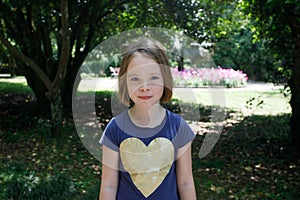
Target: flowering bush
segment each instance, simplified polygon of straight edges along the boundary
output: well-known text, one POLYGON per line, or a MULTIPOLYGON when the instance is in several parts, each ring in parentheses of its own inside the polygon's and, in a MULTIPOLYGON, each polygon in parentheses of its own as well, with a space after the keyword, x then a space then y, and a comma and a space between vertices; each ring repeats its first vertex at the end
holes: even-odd
POLYGON ((218 68, 190 68, 183 70, 185 71, 180 71, 179 72, 177 68, 171 68, 174 81, 175 87, 198 87, 213 86, 236 87, 242 87, 246 86, 248 78, 246 74, 241 71, 237 70, 238 71, 231 69, 224 69, 220 67, 216 67, 218 68))

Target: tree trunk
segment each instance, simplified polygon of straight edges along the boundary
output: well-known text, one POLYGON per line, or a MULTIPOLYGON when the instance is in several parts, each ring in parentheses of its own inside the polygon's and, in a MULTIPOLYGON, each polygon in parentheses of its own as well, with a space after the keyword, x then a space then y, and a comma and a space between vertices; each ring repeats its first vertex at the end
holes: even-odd
POLYGON ((78 86, 78 83, 75 83, 76 76, 77 74, 77 70, 69 70, 67 74, 66 75, 65 80, 62 87, 62 101, 63 109, 65 114, 71 116, 72 114, 72 102, 73 88, 78 86))
POLYGON ((16 76, 16 72, 15 70, 17 67, 15 58, 13 56, 9 56, 8 61, 10 75, 11 77, 15 77, 16 76))
POLYGON ((37 104, 34 113, 40 116, 47 117, 45 118, 51 119, 51 126, 52 130, 51 133, 56 135, 60 134, 62 121, 63 117, 63 113, 62 110, 63 110, 60 90, 59 90, 53 95, 51 97, 47 96, 48 91, 49 91, 42 81, 40 80, 32 70, 27 68, 25 75, 28 84, 34 93, 36 97, 36 100, 37 104))
POLYGON ((291 91, 291 95, 290 104, 292 109, 292 113, 290 121, 291 132, 290 137, 291 135, 291 140, 295 149, 299 154, 300 152, 300 120, 300 89, 299 87, 297 88, 293 77, 292 79, 289 80, 289 84, 291 91))
POLYGON ((183 71, 184 69, 184 58, 183 57, 179 55, 177 60, 178 66, 178 71, 183 71))
POLYGON ((296 151, 300 154, 300 31, 299 16, 293 14, 289 21, 293 39, 294 41, 295 46, 295 50, 293 60, 293 67, 291 79, 289 80, 289 84, 291 91, 291 96, 290 103, 292 110, 292 114, 290 122, 291 132, 291 137, 293 145, 296 151))
POLYGON ((67 68, 67 71, 63 82, 62 85, 61 91, 63 110, 66 115, 72 116, 72 101, 73 89, 78 87, 80 80, 79 78, 77 81, 78 82, 74 82, 76 81, 77 74, 88 53, 88 52, 83 53, 83 51, 81 54, 76 56, 76 58, 71 61, 72 65, 67 68))
POLYGON ((59 58, 58 67, 55 77, 51 84, 51 87, 46 94, 50 103, 51 107, 51 111, 52 133, 57 134, 61 134, 62 118, 62 112, 63 108, 62 105, 61 89, 63 85, 63 82, 65 78, 69 64, 70 46, 70 31, 69 27, 68 1, 66 0, 61 0, 60 2, 61 10, 60 8, 61 14, 61 28, 59 32, 61 39, 61 50, 59 58))
POLYGON ((62 103, 60 89, 57 94, 58 95, 55 95, 53 99, 50 100, 51 110, 51 126, 52 130, 51 132, 56 135, 58 135, 61 133, 62 121, 63 118, 62 113, 62 103))
POLYGON ((35 96, 37 104, 34 112, 38 115, 44 116, 48 118, 50 117, 50 103, 46 95, 46 93, 48 90, 41 79, 37 76, 35 72, 30 69, 26 67, 25 66, 23 70, 22 70, 27 81, 27 83, 32 90, 35 96))
POLYGON ((291 88, 291 96, 290 103, 292 110, 292 114, 290 123, 291 131, 291 139, 294 147, 297 152, 300 153, 300 38, 299 38, 296 49, 294 59, 294 67, 292 73, 292 77, 289 82, 290 90, 291 88))

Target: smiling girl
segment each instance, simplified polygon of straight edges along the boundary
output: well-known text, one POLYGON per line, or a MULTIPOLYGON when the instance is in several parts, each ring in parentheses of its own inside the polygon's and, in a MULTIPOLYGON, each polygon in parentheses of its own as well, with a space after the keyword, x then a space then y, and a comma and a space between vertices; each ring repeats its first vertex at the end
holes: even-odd
POLYGON ((100 200, 134 200, 138 199, 181 200, 192 200, 196 199, 195 189, 192 171, 191 144, 195 136, 191 129, 183 119, 178 115, 164 108, 161 104, 169 101, 172 97, 173 81, 168 60, 164 47, 157 41, 145 38, 141 38, 126 46, 121 62, 118 82, 119 88, 119 97, 122 103, 128 106, 128 110, 120 114, 112 119, 107 126, 100 141, 103 146, 102 177, 100 192, 100 200))

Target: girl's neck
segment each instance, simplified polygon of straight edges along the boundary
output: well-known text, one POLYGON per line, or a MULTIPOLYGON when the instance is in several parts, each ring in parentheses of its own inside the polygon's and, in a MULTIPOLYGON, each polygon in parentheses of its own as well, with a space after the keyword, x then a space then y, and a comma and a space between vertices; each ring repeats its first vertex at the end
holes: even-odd
POLYGON ((135 106, 132 107, 128 112, 129 116, 134 124, 140 127, 153 128, 161 124, 165 117, 166 111, 165 113, 165 108, 163 108, 160 104, 156 104, 149 109, 140 109, 135 106))

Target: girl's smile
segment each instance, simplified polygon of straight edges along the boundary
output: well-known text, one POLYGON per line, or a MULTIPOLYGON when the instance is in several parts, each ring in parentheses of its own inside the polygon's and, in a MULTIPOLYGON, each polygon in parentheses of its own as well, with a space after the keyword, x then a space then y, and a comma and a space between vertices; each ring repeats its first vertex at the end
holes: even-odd
POLYGON ((151 96, 139 96, 137 97, 143 100, 148 100, 153 97, 151 96))

